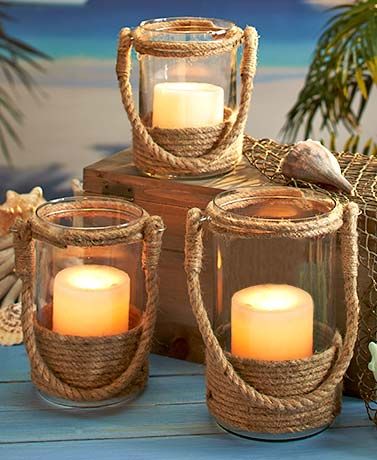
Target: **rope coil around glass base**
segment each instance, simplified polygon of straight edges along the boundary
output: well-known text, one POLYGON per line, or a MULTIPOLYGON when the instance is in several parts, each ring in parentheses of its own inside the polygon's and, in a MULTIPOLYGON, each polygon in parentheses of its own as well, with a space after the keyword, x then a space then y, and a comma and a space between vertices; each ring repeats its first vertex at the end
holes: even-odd
MULTIPOLYGON (((351 184, 353 188, 352 200, 358 204, 361 211, 358 222, 359 246, 359 260, 360 264, 359 275, 360 314, 359 329, 353 360, 351 367, 348 372, 348 383, 353 395, 360 395, 365 403, 369 418, 377 427, 377 399, 376 382, 372 372, 367 368, 371 358, 369 344, 376 341, 377 333, 377 173, 377 158, 373 156, 368 156, 358 153, 352 153, 344 152, 332 152, 338 161, 343 175, 351 184)), ((301 181, 282 175, 281 164, 292 148, 292 144, 282 144, 270 139, 256 139, 245 134, 244 141, 244 154, 248 161, 270 180, 277 184, 308 188, 328 193, 337 198, 348 200, 349 196, 343 193, 328 190, 325 186, 301 181)))
MULTIPOLYGON (((221 40, 205 42, 163 42, 144 39, 139 26, 132 31, 128 28, 123 28, 120 33, 116 71, 117 73, 122 101, 132 127, 133 135, 133 151, 135 165, 142 171, 147 171, 150 175, 167 177, 172 176, 193 176, 217 174, 235 167, 242 158, 243 134, 253 90, 253 81, 256 69, 256 59, 258 43, 258 36, 254 27, 247 27, 244 31, 234 25, 221 40), (242 84, 239 108, 236 113, 229 108, 225 109, 224 122, 212 127, 173 129, 150 128, 140 117, 133 101, 133 95, 130 81, 131 67, 131 51, 132 45, 138 53, 152 56, 181 58, 210 56, 222 53, 239 45, 241 43, 245 44, 241 66, 241 80, 242 84)), ((180 27, 184 26, 203 25, 200 19, 170 21, 168 25, 180 27)))
MULTIPOLYGON (((341 383, 352 356, 357 334, 359 308, 357 294, 357 273, 358 267, 357 230, 358 206, 352 202, 343 207, 338 203, 333 211, 324 216, 319 216, 314 223, 297 223, 290 221, 268 222, 265 228, 258 219, 232 214, 218 208, 212 202, 208 205, 204 214, 198 209, 190 209, 187 220, 185 254, 185 263, 190 301, 206 348, 207 405, 211 413, 221 422, 244 431, 275 434, 280 433, 297 432, 330 424, 341 409, 341 383), (320 236, 340 230, 347 313, 347 328, 343 341, 338 331, 332 336, 332 344, 328 349, 309 358, 287 361, 260 361, 236 357, 223 350, 211 326, 203 301, 200 283, 203 254, 203 220, 207 220, 209 230, 213 233, 220 233, 225 236, 266 238, 282 237, 295 239, 320 236)), ((229 202, 239 208, 241 193, 229 202)))
MULTIPOLYGON (((32 381, 41 390, 51 396, 79 402, 101 401, 119 396, 124 396, 143 389, 148 379, 148 360, 155 324, 158 299, 158 280, 157 269, 161 248, 163 223, 160 217, 147 215, 131 226, 117 229, 79 230, 56 227, 52 230, 44 225, 40 219, 34 217, 27 221, 17 220, 14 230, 14 236, 16 256, 16 270, 23 282, 22 299, 22 324, 25 346, 30 360, 32 381), (142 259, 147 297, 146 307, 139 324, 127 332, 117 335, 101 337, 83 337, 63 335, 50 330, 38 323, 34 313, 34 291, 33 287, 35 270, 34 239, 45 241, 63 249, 69 245, 84 247, 99 246, 143 241, 142 259)), ((132 326, 132 315, 129 324, 132 326)))

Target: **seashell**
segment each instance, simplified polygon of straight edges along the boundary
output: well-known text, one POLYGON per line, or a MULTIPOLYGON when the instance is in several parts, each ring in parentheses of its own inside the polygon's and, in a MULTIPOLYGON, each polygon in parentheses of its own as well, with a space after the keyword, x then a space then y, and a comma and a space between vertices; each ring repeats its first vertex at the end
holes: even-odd
POLYGON ((12 273, 6 276, 2 279, 0 281, 0 299, 4 299, 15 284, 17 280, 16 274, 12 273))
POLYGON ((0 264, 2 264, 3 263, 14 255, 14 249, 13 247, 9 247, 2 250, 0 250, 0 264))
POLYGON ((0 238, 0 250, 8 249, 9 248, 13 247, 13 235, 10 233, 9 233, 5 235, 1 237, 0 238))
POLYGON ((81 180, 77 178, 75 178, 71 180, 71 188, 74 196, 79 196, 83 195, 84 191, 83 188, 83 184, 81 180))
POLYGON ((352 185, 348 181, 341 173, 341 169, 337 160, 331 152, 319 142, 308 139, 309 140, 297 142, 292 148, 283 160, 281 166, 282 173, 287 177, 318 184, 324 184, 332 186, 347 193, 351 193, 353 189, 352 185))
POLYGON ((43 197, 43 191, 41 187, 36 187, 26 194, 19 194, 11 189, 6 192, 6 200, 0 207, 0 236, 4 236, 8 234, 12 225, 17 217, 20 217, 24 219, 28 218, 35 210, 37 206, 45 201, 43 197))
POLYGON ((368 369, 372 372, 377 383, 377 343, 373 342, 370 342, 368 347, 371 355, 371 360, 368 365, 368 369))
POLYGON ((23 337, 21 322, 21 303, 13 303, 8 305, 0 310, 0 345, 4 345, 9 346, 22 343, 23 337))
POLYGON ((13 242, 13 236, 10 231, 10 229, 14 223, 16 218, 26 219, 33 214, 37 206, 44 202, 43 193, 41 187, 36 187, 26 194, 18 194, 17 192, 10 190, 6 192, 6 201, 0 207, 0 344, 5 345, 12 345, 22 342, 21 319, 20 321, 21 309, 21 304, 17 302, 21 294, 22 282, 17 277, 15 273, 15 256, 13 242))
POLYGON ((10 257, 5 260, 0 266, 0 280, 2 280, 7 276, 14 272, 15 266, 15 260, 14 249, 13 252, 10 257))
POLYGON ((22 281, 19 279, 17 279, 6 295, 2 301, 0 309, 4 308, 11 304, 15 303, 18 299, 21 293, 22 287, 22 281))

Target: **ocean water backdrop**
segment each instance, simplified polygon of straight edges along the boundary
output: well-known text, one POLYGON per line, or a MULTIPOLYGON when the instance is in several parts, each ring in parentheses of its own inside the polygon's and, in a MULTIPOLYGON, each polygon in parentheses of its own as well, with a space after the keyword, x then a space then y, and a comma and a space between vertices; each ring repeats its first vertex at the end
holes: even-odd
POLYGON ((14 20, 7 25, 9 31, 18 37, 29 42, 49 54, 55 59, 68 58, 115 59, 118 32, 122 26, 135 26, 145 19, 173 16, 198 16, 223 18, 232 20, 243 27, 247 24, 255 26, 261 36, 259 58, 259 65, 266 67, 304 67, 308 65, 317 38, 330 14, 303 0, 222 0, 218 3, 211 0, 188 0, 184 2, 176 0, 90 0, 82 6, 64 5, 28 4, 13 4, 9 9, 14 20))
MULTIPOLYGON (((57 5, 59 0, 13 0, 12 5, 5 7, 14 20, 6 22, 6 31, 49 54, 54 60, 43 63, 45 73, 33 72, 39 84, 38 94, 31 95, 17 86, 14 93, 18 104, 24 115, 24 122, 16 129, 22 141, 22 146, 10 143, 13 160, 17 166, 16 170, 4 169, 5 161, 0 155, 0 197, 9 187, 24 193, 37 184, 41 185, 49 198, 70 194, 69 178, 81 177, 83 167, 130 144, 131 135, 130 126, 121 102, 115 71, 115 62, 119 29, 125 26, 134 27, 145 19, 184 15, 222 18, 231 20, 243 27, 247 24, 255 26, 261 35, 255 88, 246 130, 253 136, 281 139, 281 127, 301 88, 319 35, 331 13, 310 3, 314 0, 90 0, 81 6, 57 5)), ((365 125, 364 138, 375 136, 375 109, 371 109, 365 125)), ((134 96, 137 101, 137 62, 132 73, 134 96)), ((60 0, 65 3, 79 2, 84 0, 60 0)), ((0 84, 8 84, 0 74, 0 84)), ((314 138, 323 137, 318 131, 314 138)), ((376 107, 371 100, 370 108, 376 107)), ((343 133, 342 142, 348 133, 343 133)))

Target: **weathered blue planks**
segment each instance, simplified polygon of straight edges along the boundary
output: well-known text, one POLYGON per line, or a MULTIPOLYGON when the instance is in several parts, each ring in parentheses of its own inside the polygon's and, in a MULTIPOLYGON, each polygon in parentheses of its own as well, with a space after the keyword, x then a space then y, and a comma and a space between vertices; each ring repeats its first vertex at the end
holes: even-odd
POLYGON ((377 434, 373 427, 353 429, 351 434, 349 429, 329 430, 317 436, 303 440, 280 443, 269 443, 245 440, 226 434, 203 436, 162 437, 155 439, 102 440, 94 441, 48 443, 30 443, 4 446, 3 458, 7 460, 104 460, 121 459, 144 460, 258 460, 319 460, 375 460, 376 456, 377 434))
POLYGON ((208 459, 287 460, 296 457, 300 459, 343 460, 375 460, 377 449, 377 430, 368 422, 362 401, 345 397, 343 411, 332 428, 320 435, 306 440, 284 443, 273 443, 253 442, 234 437, 222 431, 208 413, 204 400, 205 390, 203 372, 203 366, 151 355, 151 377, 147 390, 136 400, 124 407, 95 411, 75 411, 55 409, 40 399, 29 380, 28 365, 24 349, 20 347, 0 348, 0 459, 12 460, 67 459, 71 460, 156 459, 183 459, 191 460, 208 459))
POLYGON ((0 346, 0 382, 26 381, 30 379, 29 374, 29 364, 27 358, 26 352, 23 345, 8 347, 0 346))
POLYGON ((21 411, 0 412, 0 443, 9 442, 44 441, 127 438, 148 437, 155 437, 168 435, 207 434, 219 432, 219 427, 211 420, 204 403, 200 404, 156 405, 127 407, 123 409, 109 409, 105 412, 96 412, 82 411, 74 413, 58 409, 54 410, 34 411, 27 410, 21 411))
MULTIPOLYGON (((196 404, 205 402, 205 385, 203 376, 185 376, 184 378, 177 376, 151 379, 145 392, 129 404, 123 409, 119 408, 120 411, 129 408, 145 406, 188 404, 196 404)), ((29 382, 20 382, 18 383, 6 383, 0 384, 0 417, 2 412, 24 411, 32 411, 35 417, 39 417, 41 411, 52 411, 59 417, 60 410, 54 409, 39 397, 33 385, 29 382)), ((369 422, 360 400, 353 398, 346 397, 344 403, 342 413, 335 421, 334 427, 349 427, 368 426, 369 422)), ((91 415, 101 416, 100 411, 94 411, 91 415)), ((105 412, 107 416, 111 416, 112 410, 105 412)))
MULTIPOLYGON (((8 347, 0 347, 0 383, 3 382, 27 381, 30 379, 29 372, 29 364, 27 358, 26 352, 22 344, 18 346, 8 347)), ((203 374, 203 366, 193 363, 171 359, 156 355, 151 355, 150 364, 151 364, 150 373, 151 376, 177 375, 192 375, 203 374)))
MULTIPOLYGON (((205 394, 204 377, 200 375, 196 376, 187 375, 184 379, 184 385, 182 385, 183 379, 178 376, 169 376, 150 379, 147 389, 137 398, 127 405, 128 407, 152 405, 181 404, 187 404, 204 402, 205 394)), ((37 415, 39 411, 47 410, 51 410, 51 406, 42 399, 37 392, 31 382, 20 382, 16 383, 6 383, 0 384, 0 413, 4 411, 35 411, 37 415)))
MULTIPOLYGON (((100 411, 81 411, 75 412, 68 410, 54 409, 42 401, 29 389, 26 396, 20 387, 18 393, 18 406, 16 410, 6 410, 9 405, 5 400, 2 404, 3 408, 0 412, 0 442, 52 441, 78 439, 151 437, 168 435, 206 434, 219 432, 217 426, 209 415, 204 402, 199 402, 202 398, 202 387, 197 381, 187 402, 183 402, 178 394, 180 386, 174 392, 170 401, 166 401, 166 396, 160 394, 159 390, 164 389, 164 384, 157 388, 151 384, 145 395, 133 403, 123 408, 113 408, 100 411), (20 407, 24 399, 26 407, 23 411, 20 407)), ((369 423, 359 401, 347 400, 343 414, 337 420, 332 430, 336 430, 345 427, 353 427, 368 426, 369 423)))

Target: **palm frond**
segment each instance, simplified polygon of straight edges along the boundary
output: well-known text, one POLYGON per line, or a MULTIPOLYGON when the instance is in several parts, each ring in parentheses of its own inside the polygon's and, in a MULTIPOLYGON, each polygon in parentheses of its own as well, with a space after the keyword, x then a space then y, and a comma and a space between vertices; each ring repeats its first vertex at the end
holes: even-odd
POLYGON ((332 9, 336 13, 328 21, 325 28, 318 41, 304 85, 298 96, 297 101, 287 115, 282 131, 286 140, 294 141, 303 126, 305 138, 312 135, 316 120, 320 119, 320 129, 332 135, 336 135, 340 126, 345 127, 355 141, 355 137, 358 133, 361 120, 367 106, 372 91, 377 85, 377 9, 375 0, 360 0, 352 4, 341 5, 332 9))
POLYGON ((331 151, 342 151, 352 153, 361 153, 368 156, 377 156, 377 142, 370 138, 366 141, 364 145, 360 145, 360 134, 351 134, 346 140, 343 145, 340 145, 336 138, 335 133, 331 132, 328 142, 323 138, 319 141, 326 146, 326 143, 331 151))
POLYGON ((16 130, 16 125, 22 123, 23 115, 11 95, 12 86, 19 83, 30 92, 34 92, 38 87, 33 75, 34 71, 43 72, 44 68, 41 62, 49 60, 49 56, 25 42, 7 33, 4 26, 5 22, 14 19, 4 11, 8 5, 6 2, 0 2, 0 69, 5 78, 5 82, 0 83, 0 149, 7 162, 11 164, 12 160, 9 145, 9 140, 17 145, 21 145, 21 141, 16 130))

